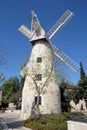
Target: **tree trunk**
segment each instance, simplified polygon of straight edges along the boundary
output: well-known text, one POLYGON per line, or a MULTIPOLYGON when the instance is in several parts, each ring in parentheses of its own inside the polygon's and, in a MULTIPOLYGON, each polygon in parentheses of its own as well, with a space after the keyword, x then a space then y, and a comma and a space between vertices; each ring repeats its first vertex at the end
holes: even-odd
POLYGON ((41 116, 41 114, 39 106, 39 99, 40 95, 38 95, 37 98, 37 102, 34 107, 34 113, 36 118, 40 118, 41 116))

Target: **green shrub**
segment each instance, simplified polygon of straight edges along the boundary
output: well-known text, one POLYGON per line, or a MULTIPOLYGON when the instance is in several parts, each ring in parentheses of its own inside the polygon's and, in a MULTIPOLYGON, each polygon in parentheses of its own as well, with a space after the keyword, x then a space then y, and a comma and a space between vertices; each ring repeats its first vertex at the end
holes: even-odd
POLYGON ((26 120, 24 125, 29 128, 33 129, 34 130, 67 130, 66 124, 67 118, 65 114, 56 114, 52 115, 44 115, 40 117, 41 118, 36 120, 36 119, 37 118, 32 115, 29 117, 30 118, 26 120))
POLYGON ((31 128, 34 130, 44 130, 44 125, 37 122, 34 122, 32 126, 31 124, 31 128))
POLYGON ((24 124, 26 128, 27 127, 30 128, 34 130, 67 130, 67 122, 66 121, 71 119, 72 116, 77 116, 77 117, 85 115, 83 113, 79 112, 75 112, 73 113, 68 113, 56 114, 48 115, 50 114, 43 115, 39 118, 37 118, 33 115, 32 115, 26 120, 24 124))
POLYGON ((58 130, 56 125, 52 123, 47 123, 44 129, 45 130, 58 130))
POLYGON ((67 130, 67 123, 65 122, 63 123, 61 123, 57 125, 57 130, 67 130))
POLYGON ((80 112, 73 112, 69 114, 71 115, 80 116, 84 116, 84 113, 80 112))
POLYGON ((85 115, 81 112, 73 112, 71 113, 66 113, 66 116, 68 120, 72 120, 72 116, 78 116, 76 117, 83 116, 85 115))

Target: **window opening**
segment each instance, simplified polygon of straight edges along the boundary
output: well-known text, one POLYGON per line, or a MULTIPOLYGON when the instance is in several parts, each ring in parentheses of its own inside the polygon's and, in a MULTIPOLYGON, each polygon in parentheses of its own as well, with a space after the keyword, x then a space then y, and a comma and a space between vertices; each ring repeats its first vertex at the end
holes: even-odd
POLYGON ((42 63, 42 57, 38 57, 37 59, 37 63, 42 63))
POLYGON ((35 96, 35 97, 35 105, 38 105, 36 104, 41 105, 42 104, 42 100, 41 96, 39 96, 39 101, 37 96, 35 96))

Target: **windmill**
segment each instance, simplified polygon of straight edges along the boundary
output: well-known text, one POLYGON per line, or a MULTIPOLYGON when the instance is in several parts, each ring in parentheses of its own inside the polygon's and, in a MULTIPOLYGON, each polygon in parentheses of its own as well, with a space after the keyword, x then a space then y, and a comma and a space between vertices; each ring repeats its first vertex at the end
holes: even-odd
POLYGON ((24 25, 22 25, 19 29, 19 31, 25 35, 30 41, 33 47, 32 50, 29 62, 28 63, 21 73, 23 77, 26 74, 25 81, 22 93, 22 106, 21 117, 26 119, 30 114, 31 116, 32 109, 35 104, 37 104, 37 100, 39 100, 39 105, 41 113, 44 114, 57 113, 61 112, 61 111, 60 90, 57 81, 57 79, 55 67, 53 63, 53 55, 56 56, 56 59, 61 60, 63 64, 64 64, 70 68, 74 71, 77 71, 79 66, 76 62, 71 59, 62 51, 58 48, 51 44, 51 40, 58 31, 71 19, 74 14, 71 11, 67 10, 60 18, 48 33, 47 34, 41 26, 37 16, 35 12, 33 10, 32 13, 32 18, 31 25, 31 29, 30 29, 24 25), (39 99, 36 90, 34 89, 35 87, 35 83, 38 87, 39 84, 39 89, 40 91, 43 90, 42 93, 39 94, 39 99), (37 77, 36 79, 33 77, 37 77), (38 68, 39 65, 39 70, 38 68), (46 73, 47 71, 47 75, 46 73), (44 93, 46 94, 43 94, 44 93))

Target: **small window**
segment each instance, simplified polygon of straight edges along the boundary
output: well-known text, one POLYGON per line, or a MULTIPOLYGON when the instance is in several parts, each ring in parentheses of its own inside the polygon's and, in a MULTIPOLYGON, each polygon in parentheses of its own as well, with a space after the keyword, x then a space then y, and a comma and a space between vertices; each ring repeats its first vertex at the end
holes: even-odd
POLYGON ((40 106, 42 103, 41 95, 40 97, 39 95, 39 101, 37 96, 35 96, 35 97, 35 105, 39 104, 40 106))
POLYGON ((42 57, 38 57, 37 59, 37 63, 42 63, 42 57))
POLYGON ((40 31, 36 31, 36 36, 40 36, 41 35, 40 31))
POLYGON ((42 74, 37 74, 36 76, 36 80, 42 80, 42 74))

